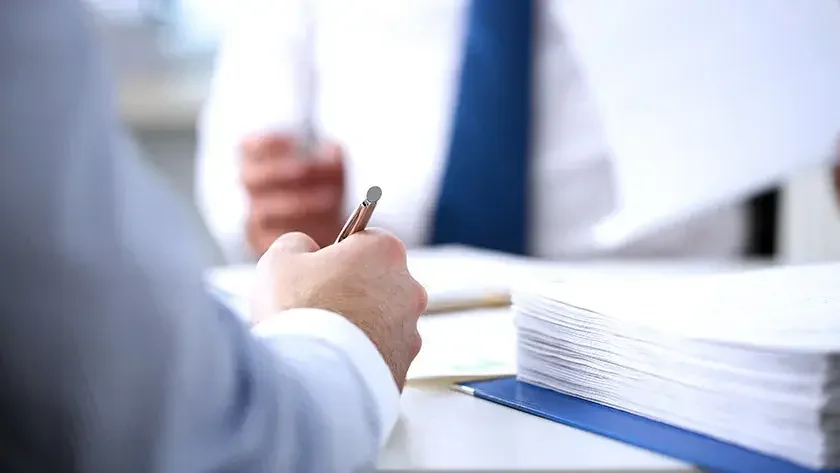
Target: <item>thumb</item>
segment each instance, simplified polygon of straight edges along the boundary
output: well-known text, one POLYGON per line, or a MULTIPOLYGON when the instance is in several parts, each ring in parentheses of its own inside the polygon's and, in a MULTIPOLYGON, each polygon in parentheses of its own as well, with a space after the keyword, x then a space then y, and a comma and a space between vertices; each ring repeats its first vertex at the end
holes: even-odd
POLYGON ((288 254, 311 253, 320 249, 319 245, 309 236, 301 232, 291 232, 282 235, 274 241, 267 251, 267 253, 278 254, 288 254))
POLYGON ((275 277, 278 266, 283 264, 283 257, 288 255, 312 253, 319 250, 319 245, 309 236, 300 232, 291 232, 278 237, 259 259, 256 266, 256 278, 250 290, 250 318, 252 323, 265 317, 273 311, 273 299, 275 291, 275 277))

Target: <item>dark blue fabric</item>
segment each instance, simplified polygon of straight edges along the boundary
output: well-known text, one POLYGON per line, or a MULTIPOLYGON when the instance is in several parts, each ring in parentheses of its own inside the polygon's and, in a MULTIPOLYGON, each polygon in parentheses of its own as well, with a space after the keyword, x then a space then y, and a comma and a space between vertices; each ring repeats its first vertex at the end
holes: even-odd
POLYGON ((455 111, 448 159, 432 227, 431 244, 455 243, 519 254, 528 253, 528 163, 530 138, 533 12, 533 0, 473 0, 468 11, 464 54, 458 99, 455 111))

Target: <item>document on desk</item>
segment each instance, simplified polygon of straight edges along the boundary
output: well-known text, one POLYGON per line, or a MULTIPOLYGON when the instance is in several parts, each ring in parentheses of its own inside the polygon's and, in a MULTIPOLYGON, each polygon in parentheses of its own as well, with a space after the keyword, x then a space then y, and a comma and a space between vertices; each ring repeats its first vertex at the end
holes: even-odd
POLYGON ((840 3, 836 0, 793 1, 789 0, 639 0, 630 2, 581 0, 567 0, 556 4, 554 14, 563 19, 564 33, 598 109, 614 159, 614 176, 618 192, 616 212, 599 227, 597 237, 606 244, 615 244, 718 206, 738 202, 754 193, 777 184, 803 168, 825 164, 833 159, 832 148, 840 133, 840 3))
POLYGON ((514 290, 513 302, 518 334, 518 377, 522 381, 651 419, 814 469, 840 468, 840 351, 840 263, 783 267, 716 275, 706 275, 555 283, 514 290))
POLYGON ((421 351, 410 367, 407 377, 408 381, 414 383, 434 381, 450 383, 510 376, 516 374, 516 331, 512 312, 508 307, 495 309, 481 309, 421 318, 418 324, 418 330, 423 340, 421 351))
MULTIPOLYGON (((448 383, 513 375, 516 367, 516 332, 510 307, 465 310, 422 318, 418 323, 418 330, 423 340, 422 349, 409 369, 407 380, 413 383, 448 383)), ((411 252, 409 265, 415 278, 424 283, 430 295, 430 307, 467 306, 471 304, 481 305, 481 300, 501 295, 509 299, 510 271, 506 271, 507 257, 456 247, 433 249, 421 249, 411 252)), ((210 273, 208 277, 211 289, 217 291, 231 309, 242 317, 247 318, 248 305, 247 301, 255 275, 253 267, 244 265, 225 268, 210 273)))

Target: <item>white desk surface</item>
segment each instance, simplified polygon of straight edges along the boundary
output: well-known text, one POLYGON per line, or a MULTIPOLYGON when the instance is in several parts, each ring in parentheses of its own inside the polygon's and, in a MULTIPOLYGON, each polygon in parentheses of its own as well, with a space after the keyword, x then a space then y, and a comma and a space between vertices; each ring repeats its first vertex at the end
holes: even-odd
POLYGON ((403 395, 402 414, 380 458, 379 469, 383 471, 450 471, 454 470, 507 471, 619 472, 653 472, 682 473, 699 471, 686 464, 603 437, 546 420, 450 390, 442 385, 408 386, 403 395))

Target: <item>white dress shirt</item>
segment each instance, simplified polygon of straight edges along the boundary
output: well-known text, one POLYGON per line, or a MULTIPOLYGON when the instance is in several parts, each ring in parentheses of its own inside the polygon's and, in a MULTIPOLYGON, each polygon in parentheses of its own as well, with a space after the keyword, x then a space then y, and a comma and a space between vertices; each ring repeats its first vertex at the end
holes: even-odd
MULTIPOLYGON (((238 144, 246 134, 271 130, 294 131, 300 129, 305 90, 301 85, 309 70, 317 78, 316 125, 322 136, 344 145, 348 162, 345 210, 349 215, 371 184, 383 187, 383 195, 371 224, 389 229, 413 247, 425 243, 444 168, 461 58, 464 17, 469 0, 249 0, 241 4, 220 50, 212 90, 200 123, 197 199, 210 230, 232 262, 248 257, 243 236, 247 205, 239 179, 238 144)), ((559 0, 541 1, 535 56, 535 141, 532 153, 532 251, 539 256, 554 258, 601 256, 737 256, 743 253, 746 221, 743 207, 722 209, 612 250, 600 246, 594 237, 587 237, 596 223, 612 211, 615 200, 610 153, 599 118, 564 37, 559 0)))
MULTIPOLYGON (((378 439, 380 447, 384 445, 397 421, 400 409, 400 394, 392 374, 379 351, 362 330, 345 318, 329 311, 308 308, 287 310, 256 325, 253 330, 254 334, 267 341, 277 356, 285 363, 292 365, 290 358, 298 358, 300 366, 316 369, 326 366, 340 366, 347 361, 351 364, 359 383, 363 385, 362 391, 372 398, 376 411, 372 419, 377 423, 378 439)), ((338 395, 333 389, 341 383, 325 383, 324 389, 313 388, 308 394, 314 398, 319 409, 331 411, 322 413, 324 418, 332 419, 335 435, 352 434, 355 426, 350 422, 341 423, 348 405, 356 400, 347 399, 348 403, 334 402, 338 395)), ((297 373, 299 382, 317 381, 324 373, 297 373)), ((345 386, 349 392, 355 391, 356 386, 345 386)))

